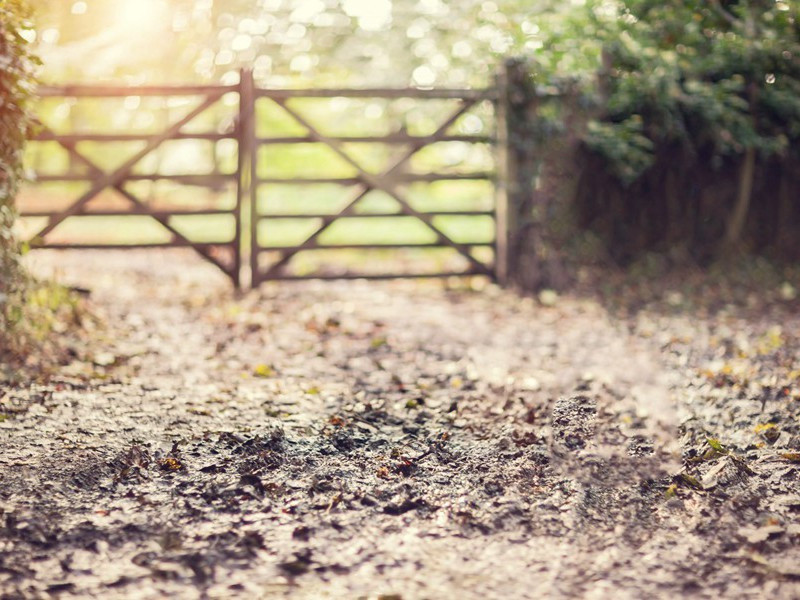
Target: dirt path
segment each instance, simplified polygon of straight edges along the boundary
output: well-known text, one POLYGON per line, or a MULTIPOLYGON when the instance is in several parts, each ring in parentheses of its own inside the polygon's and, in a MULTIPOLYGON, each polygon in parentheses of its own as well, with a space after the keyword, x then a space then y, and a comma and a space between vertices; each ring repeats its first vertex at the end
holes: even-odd
POLYGON ((797 390, 797 339, 785 313, 755 321, 648 313, 615 320, 595 301, 565 298, 548 308, 497 290, 448 290, 434 283, 272 285, 237 299, 213 270, 178 252, 154 266, 151 254, 86 254, 36 258, 39 271, 58 270, 62 281, 92 289, 92 301, 108 325, 92 364, 77 360, 48 384, 0 391, 0 597, 208 598, 485 598, 800 597, 799 476, 800 472, 800 394, 797 390), (773 347, 750 366, 771 370, 772 384, 741 374, 738 359, 728 357, 728 340, 753 346, 773 335, 773 347))

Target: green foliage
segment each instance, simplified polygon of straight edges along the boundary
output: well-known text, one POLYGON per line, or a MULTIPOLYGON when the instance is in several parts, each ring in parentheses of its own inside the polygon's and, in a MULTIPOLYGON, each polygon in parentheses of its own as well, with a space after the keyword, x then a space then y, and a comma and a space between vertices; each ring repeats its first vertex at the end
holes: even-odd
POLYGON ((679 247, 701 262, 733 249, 754 251, 784 258, 800 257, 796 233, 800 223, 800 177, 800 49, 800 4, 781 0, 715 0, 711 1, 589 0, 544 34, 541 51, 535 54, 534 80, 540 93, 549 87, 565 90, 564 81, 571 81, 589 109, 590 121, 578 131, 583 152, 579 156, 580 181, 574 206, 578 224, 600 235, 614 260, 626 262, 647 251, 662 252, 679 247))
POLYGON ((653 153, 654 143, 644 134, 642 118, 638 115, 634 115, 620 122, 611 122, 591 121, 588 125, 588 130, 585 140, 588 147, 607 159, 613 172, 621 181, 628 183, 634 180, 643 172, 652 165, 654 161, 653 153))
POLYGON ((0 92, 0 353, 9 349, 13 342, 14 329, 21 318, 25 277, 19 262, 20 247, 13 233, 15 215, 14 200, 22 174, 21 169, 22 149, 26 139, 29 121, 28 104, 32 89, 32 72, 35 61, 30 53, 27 40, 22 36, 22 31, 30 28, 28 8, 24 0, 7 0, 0 5, 0 92))
MULTIPOLYGON (((800 139, 800 32, 797 20, 800 10, 796 3, 770 0, 750 1, 679 1, 627 0, 616 3, 616 15, 604 30, 597 29, 605 56, 606 109, 601 118, 603 125, 589 130, 586 140, 589 147, 606 158, 610 166, 627 184, 653 166, 659 149, 680 147, 688 156, 708 156, 712 167, 721 167, 727 158, 739 156, 752 147, 763 157, 788 155, 800 139), (651 154, 651 160, 643 160, 642 152, 651 154)), ((596 21, 597 5, 587 20, 596 21)))

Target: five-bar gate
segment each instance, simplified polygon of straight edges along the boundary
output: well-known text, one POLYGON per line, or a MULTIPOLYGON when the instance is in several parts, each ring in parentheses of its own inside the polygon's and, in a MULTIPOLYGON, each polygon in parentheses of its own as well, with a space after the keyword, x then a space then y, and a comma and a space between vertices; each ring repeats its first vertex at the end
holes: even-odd
POLYGON ((69 167, 58 172, 38 170, 35 182, 70 184, 75 194, 55 207, 42 203, 22 206, 21 216, 39 224, 28 237, 32 248, 104 248, 189 247, 223 271, 236 285, 282 279, 424 277, 479 275, 496 278, 498 240, 492 168, 463 161, 459 168, 437 171, 430 158, 438 154, 470 154, 468 148, 489 148, 494 140, 493 111, 497 90, 387 89, 273 89, 256 87, 251 72, 245 69, 237 86, 164 86, 160 87, 52 86, 40 88, 41 97, 62 99, 119 98, 134 107, 143 98, 180 99, 181 114, 144 133, 56 132, 43 124, 33 140, 58 144, 69 156, 69 167), (370 127, 356 135, 334 131, 338 115, 309 111, 303 102, 369 102, 367 112, 380 113, 402 102, 401 116, 409 105, 439 104, 425 116, 426 131, 404 123, 394 130, 375 134, 370 127), (90 241, 58 238, 57 227, 72 217, 146 217, 159 223, 163 234, 160 240, 90 241), (226 169, 213 162, 208 171, 162 172, 153 157, 165 144, 185 141, 236 144, 236 161, 226 169), (485 181, 482 197, 459 203, 458 192, 444 194, 443 209, 437 205, 437 197, 410 193, 413 187, 448 181, 485 181), (371 256, 392 251, 415 252, 434 249, 446 250, 447 259, 403 262, 401 271, 370 268, 371 256), (81 143, 101 145, 135 144, 135 150, 120 163, 109 167, 81 150, 81 143), (307 164, 302 174, 275 173, 271 166, 281 162, 281 149, 304 146, 307 164), (359 261, 319 268, 318 258, 292 268, 300 256, 344 251, 361 252, 359 261), (180 202, 166 202, 151 191, 148 198, 138 185, 163 181, 186 189, 180 202), (381 224, 377 229, 380 240, 364 239, 353 228, 335 232, 337 224, 349 220, 381 224), (185 226, 189 218, 225 219, 227 225, 198 236, 195 228, 185 226), (218 191, 228 187, 230 199, 192 202, 199 189, 218 191), (326 175, 316 163, 323 154, 337 160, 338 172, 326 175), (409 220, 417 226, 414 240, 395 240, 394 233, 409 228, 409 220), (319 200, 320 188, 336 197, 336 201, 319 200), (438 148, 417 166, 413 161, 432 148, 438 148), (476 107, 483 111, 483 128, 479 119, 469 115, 476 107), (285 232, 294 227, 297 235, 287 242, 285 232), (110 190, 117 198, 113 201, 100 201, 110 190), (387 159, 376 168, 375 155, 387 159), (211 109, 222 106, 222 119, 211 109), (271 191, 282 188, 284 199, 271 191), (486 235, 487 219, 492 233, 486 235), (275 211, 275 198, 282 203, 275 211), (287 199, 286 188, 294 190, 287 199))

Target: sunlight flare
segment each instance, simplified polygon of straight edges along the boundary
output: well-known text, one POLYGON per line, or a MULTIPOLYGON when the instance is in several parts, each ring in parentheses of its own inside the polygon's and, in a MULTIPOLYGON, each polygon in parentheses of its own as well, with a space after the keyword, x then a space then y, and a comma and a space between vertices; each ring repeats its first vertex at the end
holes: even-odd
POLYGON ((125 25, 131 31, 137 33, 145 33, 156 25, 160 26, 168 15, 168 8, 167 3, 163 0, 118 0, 118 19, 120 23, 125 25))

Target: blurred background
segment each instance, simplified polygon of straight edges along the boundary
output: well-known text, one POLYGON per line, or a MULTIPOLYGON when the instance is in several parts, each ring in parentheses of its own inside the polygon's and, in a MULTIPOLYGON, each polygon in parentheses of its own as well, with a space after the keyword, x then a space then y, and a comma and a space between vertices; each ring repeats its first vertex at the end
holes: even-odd
POLYGON ((551 27, 558 16, 586 3, 581 0, 562 2, 510 0, 461 0, 455 3, 438 0, 72 0, 34 0, 39 52, 45 66, 41 76, 48 82, 104 80, 131 83, 215 82, 235 83, 240 67, 252 67, 257 83, 272 86, 405 86, 489 86, 498 56, 535 52, 543 43, 542 27, 551 27))
MULTIPOLYGON (((500 62, 515 56, 519 67, 508 120, 516 168, 517 212, 526 235, 518 252, 529 256, 527 287, 566 286, 564 262, 629 264, 654 253, 671 263, 704 264, 740 252, 791 261, 800 257, 799 227, 800 49, 797 3, 780 0, 741 1, 549 0, 176 0, 35 0, 32 26, 22 32, 42 59, 39 80, 46 84, 110 82, 115 85, 238 84, 242 68, 252 69, 256 86, 267 89, 357 87, 492 89, 500 62)), ((444 133, 469 138, 432 144, 414 155, 402 172, 412 177, 398 188, 418 212, 462 212, 434 217, 436 228, 458 243, 477 245, 469 253, 490 265, 496 240, 493 179, 498 165, 492 143, 498 131, 492 100, 478 102, 444 133), (450 173, 453 181, 424 182, 425 175, 450 173)), ((220 139, 175 139, 164 143, 135 166, 125 188, 159 209, 186 207, 230 212, 235 202, 236 142, 226 137, 236 128, 238 95, 229 94, 181 130, 215 133, 220 139), (228 174, 227 182, 191 186, 190 176, 228 174), (182 182, 157 180, 157 172, 186 176, 182 182)), ((257 188, 258 213, 275 219, 258 224, 259 245, 282 247, 298 244, 347 203, 358 187, 325 183, 294 185, 279 180, 298 177, 354 179, 358 171, 328 146, 296 142, 267 144, 258 149, 256 177, 272 180, 257 188)), ((337 137, 428 136, 458 108, 458 101, 331 97, 288 101, 318 132, 337 137)), ((167 127, 196 107, 198 97, 150 97, 131 95, 112 99, 44 98, 35 105, 40 120, 54 132, 151 134, 167 127)), ((35 182, 20 197, 23 230, 33 236, 47 221, 34 215, 67 205, 89 185, 76 179, 91 169, 53 140, 28 145, 26 165, 35 182)), ((49 234, 49 241, 88 240, 125 243, 165 240, 174 235, 151 217, 132 216, 123 221, 71 216, 49 234)), ((319 240, 327 245, 376 239, 395 244, 431 244, 439 234, 417 218, 355 219, 334 223, 319 240)), ((190 239, 210 243, 235 236, 233 215, 171 216, 168 222, 190 239)), ((308 128, 268 97, 259 99, 256 114, 258 137, 308 136, 308 128)), ((397 139, 391 144, 358 141, 341 147, 366 170, 379 175, 410 147, 397 139)), ((75 147, 103 171, 124 163, 145 141, 83 141, 75 147)), ((397 208, 397 200, 372 190, 356 212, 388 213, 397 208)), ((468 265, 470 259, 448 247, 443 258, 455 271, 468 265)), ((314 273, 320 263, 296 257, 292 263, 303 274, 314 273)), ((114 190, 102 193, 106 207, 127 205, 114 190)))

